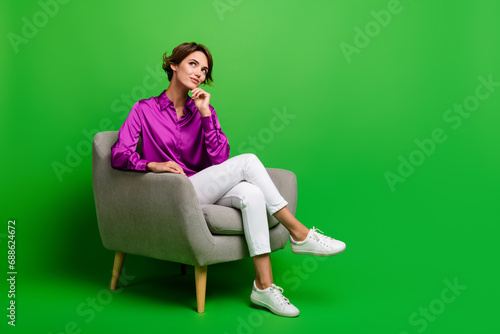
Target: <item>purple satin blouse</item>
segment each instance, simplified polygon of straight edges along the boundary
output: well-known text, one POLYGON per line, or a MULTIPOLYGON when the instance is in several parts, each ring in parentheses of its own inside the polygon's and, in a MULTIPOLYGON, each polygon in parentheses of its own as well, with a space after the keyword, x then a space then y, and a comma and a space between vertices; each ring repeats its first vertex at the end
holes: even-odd
POLYGON ((193 99, 188 96, 184 109, 184 115, 178 120, 174 105, 164 91, 158 96, 136 102, 124 123, 119 130, 117 142, 111 147, 111 164, 113 168, 127 170, 146 171, 146 163, 151 162, 160 162, 173 161, 180 165, 188 177, 192 176, 201 170, 210 166, 224 162, 229 158, 230 150, 227 137, 222 131, 214 108, 210 105, 211 116, 202 117, 196 107, 193 99), (142 152, 142 158, 136 151, 137 144, 140 137, 142 138, 141 146, 142 152))

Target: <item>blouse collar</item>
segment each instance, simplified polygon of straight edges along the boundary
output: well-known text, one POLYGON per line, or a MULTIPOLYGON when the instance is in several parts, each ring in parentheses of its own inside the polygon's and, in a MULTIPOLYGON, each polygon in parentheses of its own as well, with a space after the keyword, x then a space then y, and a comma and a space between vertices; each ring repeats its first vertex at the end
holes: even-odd
MULTIPOLYGON (((159 106, 160 106, 161 110, 165 110, 171 106, 173 110, 174 108, 173 102, 168 98, 166 94, 166 90, 164 90, 157 98, 159 106)), ((190 97, 188 96, 186 100, 185 109, 188 113, 191 113, 195 108, 194 100, 190 97)))

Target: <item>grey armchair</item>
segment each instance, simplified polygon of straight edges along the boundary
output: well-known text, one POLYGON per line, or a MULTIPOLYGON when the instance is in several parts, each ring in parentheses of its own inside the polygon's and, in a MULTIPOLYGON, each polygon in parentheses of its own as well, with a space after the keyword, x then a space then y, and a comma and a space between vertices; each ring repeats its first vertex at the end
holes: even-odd
MULTIPOLYGON (((104 247, 115 252, 111 289, 116 289, 126 253, 146 256, 157 259, 181 263, 183 274, 188 264, 195 267, 197 310, 200 314, 204 312, 207 273, 207 265, 237 260, 250 256, 243 232, 241 210, 217 205, 200 205, 193 186, 186 176, 170 173, 147 173, 115 170, 110 165, 111 147, 117 140, 117 131, 98 132, 94 137, 92 157, 92 179, 99 231, 104 247)), ((295 215, 297 195, 297 184, 295 174, 290 171, 281 169, 267 168, 269 174, 283 197, 287 200, 290 211, 295 215)), ((284 248, 288 240, 288 231, 272 216, 268 214, 272 252, 284 248)))

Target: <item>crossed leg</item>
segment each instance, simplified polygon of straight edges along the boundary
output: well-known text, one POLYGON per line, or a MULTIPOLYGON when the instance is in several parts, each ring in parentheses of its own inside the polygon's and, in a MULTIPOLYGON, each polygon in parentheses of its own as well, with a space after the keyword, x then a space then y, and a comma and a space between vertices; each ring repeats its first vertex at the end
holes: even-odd
POLYGON ((294 240, 299 241, 304 240, 310 230, 296 219, 286 206, 288 204, 279 193, 259 159, 254 154, 242 154, 229 159, 223 163, 209 167, 190 177, 196 191, 200 204, 218 204, 240 208, 242 212, 245 234, 254 265, 256 277, 255 282, 258 289, 264 289, 270 286, 273 282, 270 254, 269 229, 267 222, 266 209, 287 229, 294 240))

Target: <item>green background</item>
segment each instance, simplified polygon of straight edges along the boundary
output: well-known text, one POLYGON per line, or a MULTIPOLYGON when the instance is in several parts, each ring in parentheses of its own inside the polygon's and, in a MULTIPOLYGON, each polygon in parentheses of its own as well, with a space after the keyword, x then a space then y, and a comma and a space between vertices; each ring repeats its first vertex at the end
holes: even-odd
POLYGON ((317 331, 328 333, 481 333, 498 331, 499 271, 498 267, 499 201, 499 128, 500 86, 488 93, 478 77, 500 82, 500 4, 496 1, 454 1, 402 0, 384 27, 375 22, 374 14, 391 7, 391 1, 148 1, 69 1, 43 23, 44 8, 36 1, 10 1, 0 2, 2 43, 1 80, 2 192, 0 242, 2 269, 7 272, 7 221, 15 218, 17 243, 16 328, 7 325, 8 287, 4 278, 0 286, 2 331, 24 333, 99 333, 120 332, 293 333, 317 331), (299 186, 297 216, 307 227, 315 226, 348 244, 346 252, 333 258, 321 259, 293 255, 288 247, 272 255, 275 282, 284 288, 285 294, 302 312, 296 320, 279 317, 248 305, 254 270, 250 259, 208 267, 206 314, 196 314, 193 270, 180 277, 178 264, 129 255, 124 263, 128 286, 111 295, 108 289, 114 252, 104 249, 98 233, 91 179, 90 139, 84 133, 99 130, 117 130, 135 100, 158 95, 169 84, 165 75, 152 75, 160 65, 162 53, 191 40, 207 45, 214 56, 214 86, 206 87, 231 146, 232 156, 253 150, 266 166, 290 169, 297 175, 299 186), (420 158, 415 140, 425 141, 437 127, 443 130, 447 140, 436 144, 433 152, 391 190, 384 173, 398 173, 399 159, 420 158), (443 117, 454 104, 473 103, 476 90, 488 95, 455 130, 443 117), (41 26, 17 47, 11 41, 13 33, 22 37, 24 26, 35 21, 41 26), (354 46, 366 43, 347 58, 341 48, 342 42, 354 46), (69 169, 58 178, 53 164, 67 165, 69 169), (454 294, 446 286, 456 281, 462 288, 454 294), (368 42, 358 33, 371 28, 368 42), (285 120, 277 120, 277 111, 291 115, 285 120), (78 151, 78 158, 66 161, 71 150, 78 151))

